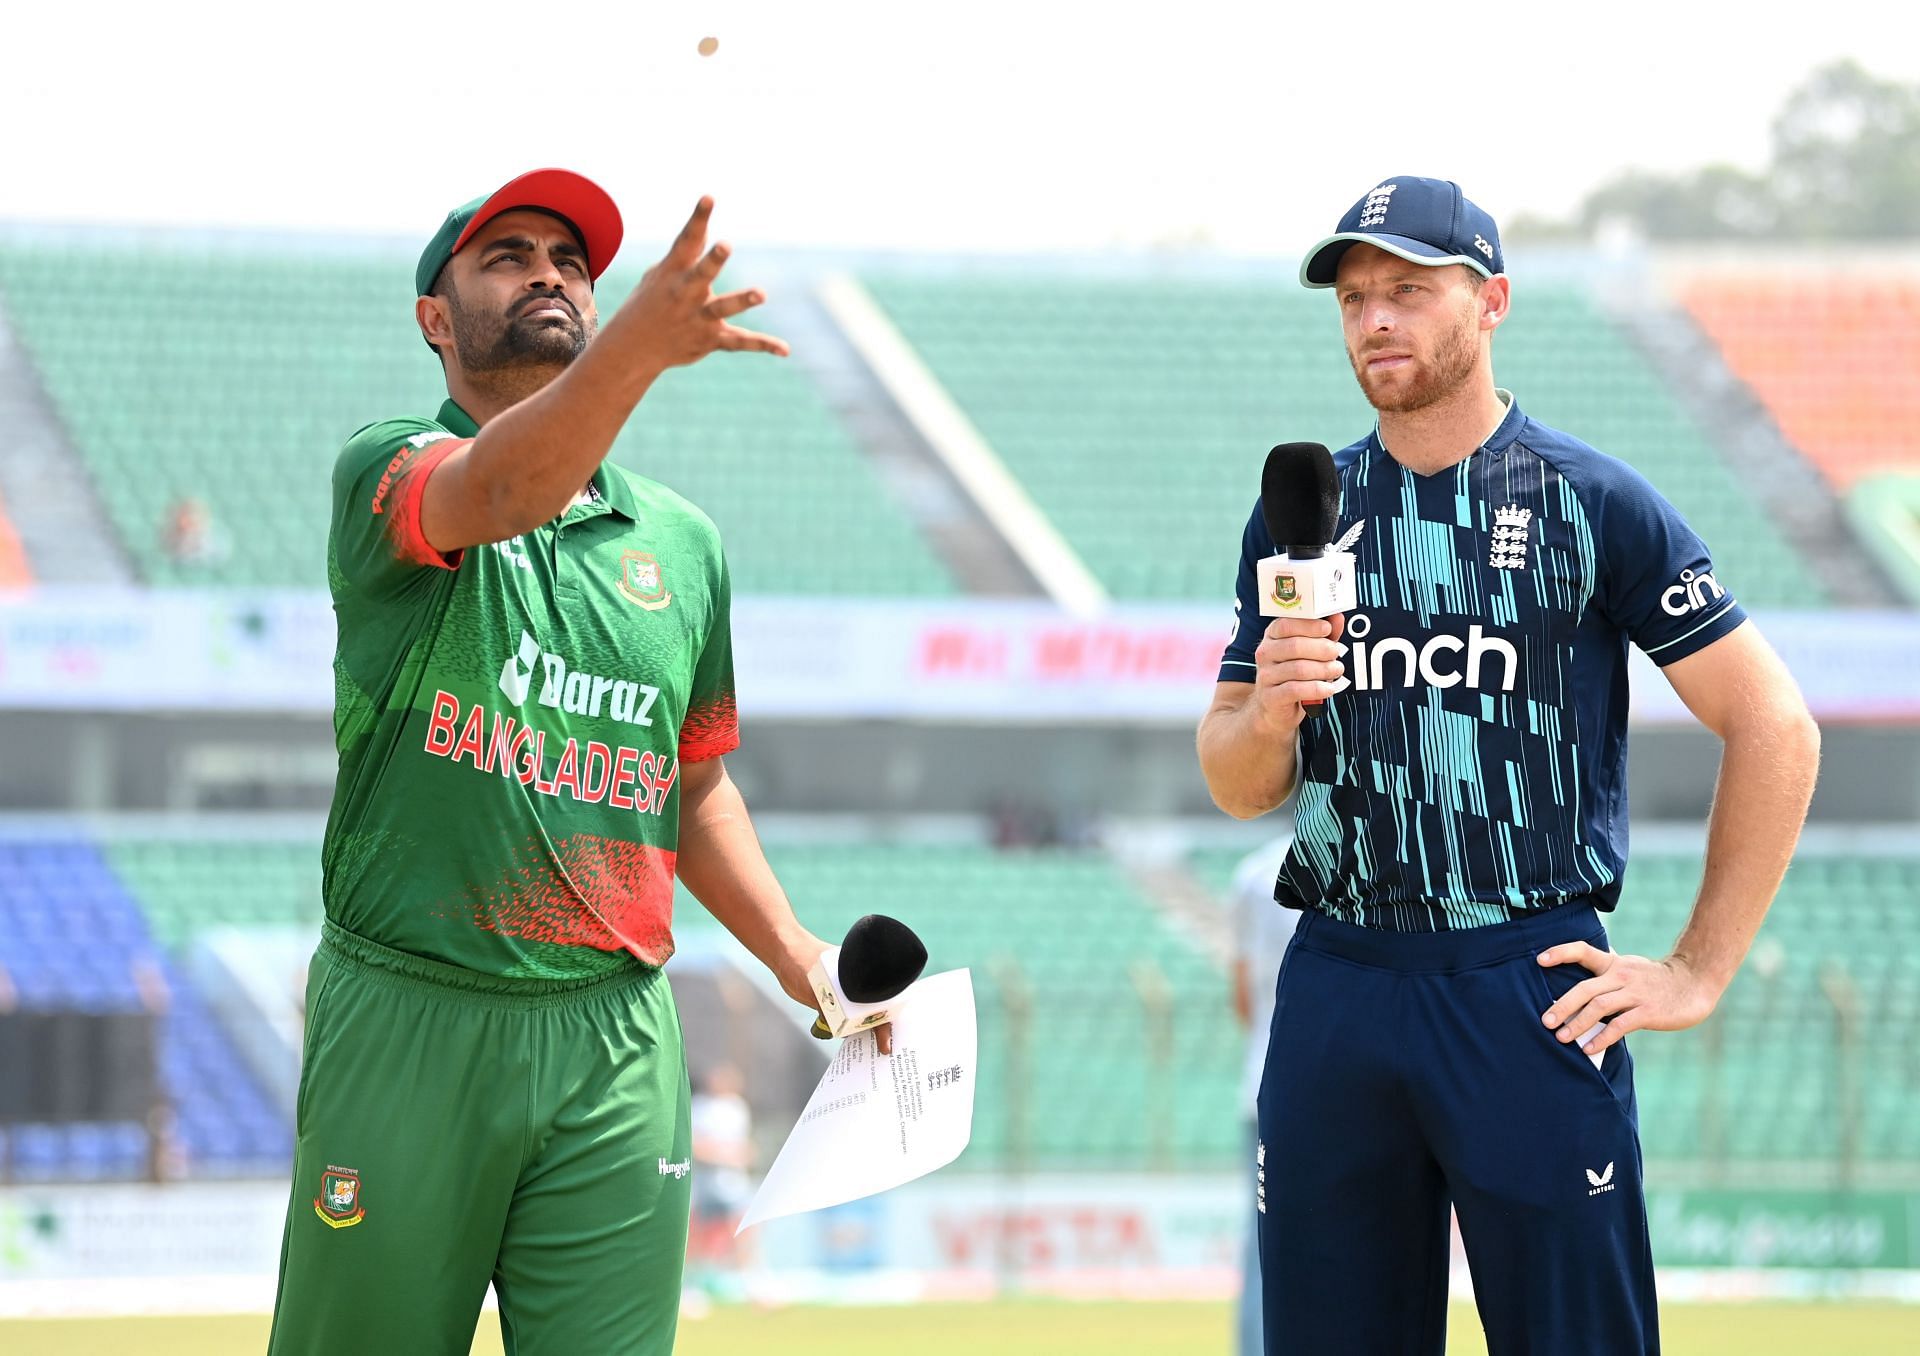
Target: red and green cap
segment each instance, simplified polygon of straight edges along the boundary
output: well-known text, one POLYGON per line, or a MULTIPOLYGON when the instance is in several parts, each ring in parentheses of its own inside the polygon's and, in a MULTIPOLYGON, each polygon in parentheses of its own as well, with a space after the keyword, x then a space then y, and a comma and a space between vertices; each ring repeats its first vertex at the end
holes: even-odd
POLYGON ((590 278, 597 280, 617 252, 624 232, 619 211, 606 191, 582 175, 562 169, 543 168, 520 175, 497 190, 453 210, 425 248, 416 270, 417 295, 428 296, 441 270, 486 222, 506 211, 517 209, 541 210, 560 218, 576 232, 584 249, 590 278))

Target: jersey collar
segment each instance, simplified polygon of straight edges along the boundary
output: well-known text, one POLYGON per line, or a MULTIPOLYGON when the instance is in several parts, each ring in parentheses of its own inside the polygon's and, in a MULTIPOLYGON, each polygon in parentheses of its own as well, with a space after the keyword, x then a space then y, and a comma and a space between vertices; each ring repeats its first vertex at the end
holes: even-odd
MULTIPOLYGON (((1506 413, 1495 429, 1475 451, 1502 451, 1517 438, 1526 420, 1512 392, 1504 388, 1496 388, 1496 394, 1506 405, 1506 413)), ((1377 420, 1369 438, 1373 455, 1384 457, 1389 455, 1377 420)))
POLYGON ((625 477, 603 462, 591 478, 591 483, 611 512, 617 513, 633 522, 639 522, 639 510, 630 485, 625 477))
POLYGON ((1502 451, 1518 437, 1526 419, 1511 391, 1497 387, 1495 392, 1507 402, 1507 413, 1495 430, 1482 445, 1482 449, 1490 451, 1502 451))
POLYGON ((435 421, 460 438, 471 438, 478 435, 479 425, 450 397, 442 404, 435 421))
MULTIPOLYGON (((638 505, 626 480, 603 463, 590 479, 602 502, 611 510, 635 522, 639 521, 638 505)), ((479 434, 479 426, 463 408, 450 398, 441 407, 435 421, 458 437, 471 438, 479 434)))

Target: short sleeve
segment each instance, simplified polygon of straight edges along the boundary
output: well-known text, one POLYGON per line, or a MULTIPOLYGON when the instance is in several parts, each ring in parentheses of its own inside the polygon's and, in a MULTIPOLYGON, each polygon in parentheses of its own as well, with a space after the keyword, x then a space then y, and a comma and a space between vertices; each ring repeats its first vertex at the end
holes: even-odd
POLYGON ((703 761, 727 754, 740 746, 730 628, 730 573, 716 540, 714 547, 717 571, 713 589, 712 617, 695 669, 679 743, 679 757, 683 763, 703 761))
POLYGON ((1257 500, 1243 535, 1241 556, 1238 568, 1233 620, 1228 644, 1222 657, 1218 682, 1254 682, 1256 675, 1255 652, 1265 633, 1266 619, 1260 614, 1257 579, 1257 562, 1276 553, 1276 549, 1266 531, 1257 500))
POLYGON ((425 419, 398 419, 373 424, 357 432, 344 447, 336 463, 333 478, 332 559, 339 578, 355 590, 373 594, 391 593, 419 571, 457 568, 462 552, 439 553, 427 542, 420 522, 423 496, 428 477, 447 455, 470 442, 425 419))
POLYGON ((1745 612, 1724 581, 1718 579, 1708 548, 1675 508, 1642 475, 1619 462, 1610 462, 1598 494, 1595 544, 1598 562, 1595 606, 1656 663, 1664 666, 1697 652, 1734 629, 1745 619, 1745 612))

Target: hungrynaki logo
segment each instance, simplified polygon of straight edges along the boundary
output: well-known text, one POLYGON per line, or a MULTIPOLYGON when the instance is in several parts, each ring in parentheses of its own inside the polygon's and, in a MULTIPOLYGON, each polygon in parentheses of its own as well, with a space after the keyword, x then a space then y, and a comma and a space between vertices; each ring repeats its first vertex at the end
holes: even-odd
POLYGON ((1373 621, 1365 614, 1355 614, 1346 622, 1345 637, 1352 640, 1351 670, 1353 687, 1361 692, 1396 687, 1411 689, 1421 682, 1443 689, 1461 685, 1477 690, 1484 686, 1483 677, 1491 678, 1486 661, 1496 657, 1501 661, 1500 691, 1512 692, 1518 673, 1518 654, 1513 644, 1490 634, 1478 623, 1471 625, 1465 638, 1446 634, 1432 634, 1417 651, 1409 639, 1373 635, 1373 621))
POLYGON ((1684 569, 1679 576, 1679 582, 1665 590, 1661 596, 1661 609, 1669 616, 1682 617, 1723 599, 1727 596, 1726 590, 1718 584, 1711 572, 1684 569))
POLYGON ((630 680, 609 678, 571 668, 565 658, 552 650, 544 651, 530 633, 523 630, 519 648, 503 665, 498 684, 500 691, 517 707, 527 702, 536 668, 542 676, 537 703, 568 713, 598 718, 604 713, 613 720, 644 727, 652 725, 649 713, 659 695, 659 688, 630 680))

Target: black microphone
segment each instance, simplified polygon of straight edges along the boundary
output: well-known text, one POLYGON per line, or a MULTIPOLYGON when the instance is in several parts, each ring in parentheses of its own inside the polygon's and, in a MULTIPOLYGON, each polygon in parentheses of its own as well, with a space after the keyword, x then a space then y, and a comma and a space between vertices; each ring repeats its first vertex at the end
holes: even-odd
POLYGON ((922 941, 906 924, 885 915, 870 914, 859 918, 849 929, 841 946, 826 950, 808 975, 823 1014, 814 1021, 811 1033, 821 1039, 848 1035, 890 1020, 887 1006, 922 975, 929 955, 922 941))
POLYGON ((1317 443, 1286 443, 1271 448, 1263 470, 1261 486, 1261 509, 1264 522, 1276 548, 1294 560, 1319 558, 1337 533, 1340 490, 1338 475, 1329 449, 1317 443))
MULTIPOLYGON (((1328 549, 1337 534, 1340 497, 1339 477, 1330 451, 1322 444, 1301 442, 1277 445, 1270 450, 1262 474, 1260 505, 1264 524, 1279 553, 1259 563, 1260 613, 1264 616, 1326 617, 1350 610, 1355 604, 1353 557, 1347 552, 1328 549)), ((1323 716, 1321 700, 1303 702, 1303 714, 1309 719, 1323 716)))

